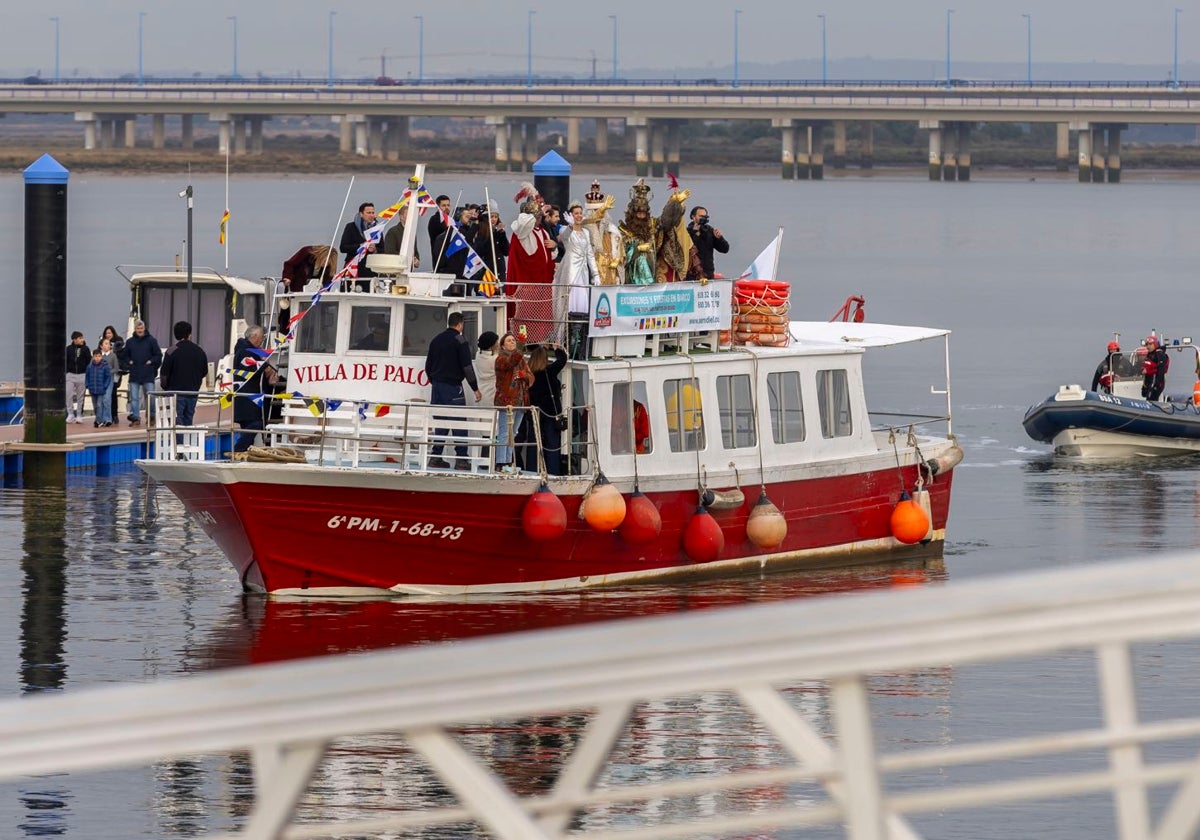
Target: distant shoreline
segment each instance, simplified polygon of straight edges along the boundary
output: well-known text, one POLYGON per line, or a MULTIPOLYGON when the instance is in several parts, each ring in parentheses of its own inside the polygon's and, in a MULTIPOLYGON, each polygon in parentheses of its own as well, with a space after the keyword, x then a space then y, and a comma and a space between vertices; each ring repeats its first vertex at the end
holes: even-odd
MULTIPOLYGON (((230 157, 230 175, 308 176, 354 174, 389 174, 410 169, 415 162, 422 162, 446 172, 469 174, 498 174, 490 151, 452 146, 435 150, 418 150, 399 160, 389 161, 325 150, 268 150, 261 154, 230 157)), ((155 150, 150 148, 87 150, 52 142, 42 146, 0 146, 0 172, 16 176, 46 152, 70 171, 94 175, 225 174, 225 160, 210 149, 186 151, 178 149, 155 150)), ((1138 181, 1163 179, 1178 180, 1200 179, 1200 150, 1177 150, 1169 165, 1153 164, 1139 167, 1137 151, 1127 151, 1122 158, 1122 179, 1138 181)), ((1035 163, 988 163, 985 149, 973 151, 972 177, 1011 180, 1077 180, 1077 169, 1061 172, 1054 167, 1035 163)), ((689 160, 686 149, 681 162, 681 174, 779 176, 779 161, 750 160, 731 164, 699 151, 689 160)), ((844 168, 835 169, 826 157, 824 179, 910 177, 925 177, 927 167, 909 160, 876 160, 868 170, 851 159, 844 168)), ((576 170, 590 174, 634 176, 634 162, 631 157, 599 156, 585 153, 570 160, 576 170)), ((530 178, 532 173, 512 171, 504 173, 516 179, 530 178)), ((1011 151, 1003 156, 1011 161, 1011 151)))

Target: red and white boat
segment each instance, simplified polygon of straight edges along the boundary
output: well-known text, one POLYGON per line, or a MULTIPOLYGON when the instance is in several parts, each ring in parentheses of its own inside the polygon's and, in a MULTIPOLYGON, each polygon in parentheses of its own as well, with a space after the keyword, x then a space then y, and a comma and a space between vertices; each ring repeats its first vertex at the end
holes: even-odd
MULTIPOLYGON (((948 330, 845 322, 792 322, 787 346, 724 346, 717 329, 730 329, 733 282, 592 287, 588 359, 570 362, 562 375, 570 476, 494 471, 496 408, 431 406, 424 371, 426 349, 452 312, 463 312, 470 347, 482 331, 561 332, 559 325, 522 321, 519 286, 514 297, 446 297, 453 277, 410 272, 400 256, 387 291, 291 295, 292 312, 311 310, 300 322, 286 364, 288 399, 261 460, 143 460, 138 466, 172 491, 233 563, 246 589, 284 595, 461 594, 563 590, 685 578, 941 557, 954 467, 963 455, 950 429, 947 344, 945 376, 946 416, 907 418, 872 427, 861 368, 865 353, 896 344, 948 338, 948 330), (469 446, 470 471, 431 468, 431 445, 446 439, 469 446), (634 446, 634 415, 645 408, 650 438, 634 446), (376 349, 353 349, 374 328, 376 349)), ((419 227, 410 212, 408 236, 419 227)))

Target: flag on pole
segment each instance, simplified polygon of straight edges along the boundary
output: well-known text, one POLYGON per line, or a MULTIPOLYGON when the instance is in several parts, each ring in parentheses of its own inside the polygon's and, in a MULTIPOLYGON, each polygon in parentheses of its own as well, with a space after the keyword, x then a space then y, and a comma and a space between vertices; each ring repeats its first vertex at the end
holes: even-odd
POLYGON ((220 221, 219 228, 219 244, 224 245, 226 241, 226 235, 227 223, 230 218, 230 213, 229 209, 225 209, 220 221))
POLYGON ((781 241, 782 230, 777 235, 737 279, 775 279, 774 275, 781 241))

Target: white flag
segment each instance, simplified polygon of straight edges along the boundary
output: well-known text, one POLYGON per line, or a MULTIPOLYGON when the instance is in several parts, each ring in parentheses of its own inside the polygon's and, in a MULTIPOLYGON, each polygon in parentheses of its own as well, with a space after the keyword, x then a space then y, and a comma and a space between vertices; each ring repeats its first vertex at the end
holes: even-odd
POLYGON ((737 279, 767 279, 774 280, 782 234, 782 227, 776 236, 737 279))

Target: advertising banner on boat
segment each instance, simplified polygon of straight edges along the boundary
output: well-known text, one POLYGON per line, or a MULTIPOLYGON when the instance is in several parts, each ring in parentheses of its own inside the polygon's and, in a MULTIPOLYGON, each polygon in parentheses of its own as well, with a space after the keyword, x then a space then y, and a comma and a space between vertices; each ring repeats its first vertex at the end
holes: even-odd
POLYGON ((732 280, 715 280, 707 283, 683 282, 646 285, 611 285, 590 287, 590 316, 589 335, 593 337, 726 330, 730 329, 732 280))

